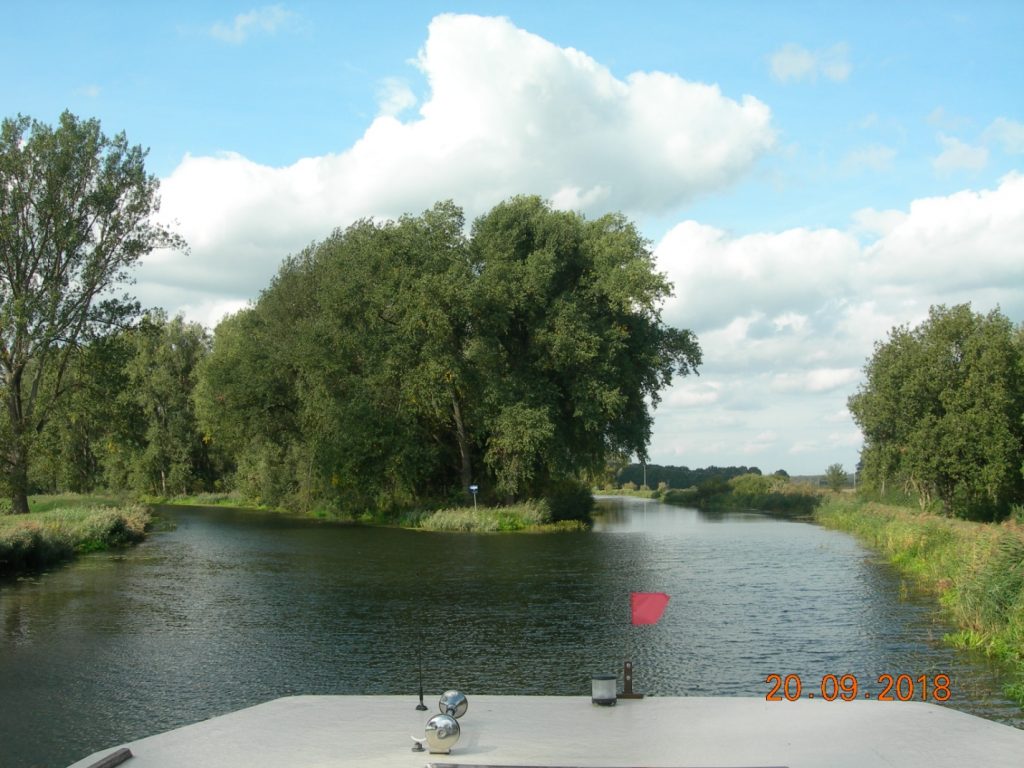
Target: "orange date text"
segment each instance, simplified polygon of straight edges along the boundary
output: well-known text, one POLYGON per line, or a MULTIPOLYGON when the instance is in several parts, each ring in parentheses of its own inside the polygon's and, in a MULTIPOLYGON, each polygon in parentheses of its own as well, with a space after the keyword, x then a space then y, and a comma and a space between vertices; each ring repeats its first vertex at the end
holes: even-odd
POLYGON ((915 700, 941 702, 949 701, 951 695, 951 679, 945 674, 911 676, 907 674, 881 674, 870 688, 863 685, 856 675, 848 674, 838 675, 828 674, 818 679, 805 681, 797 674, 769 674, 764 681, 770 688, 766 696, 766 701, 794 701, 804 698, 809 699, 820 698, 827 701, 865 699, 874 699, 882 701, 908 701, 915 700))

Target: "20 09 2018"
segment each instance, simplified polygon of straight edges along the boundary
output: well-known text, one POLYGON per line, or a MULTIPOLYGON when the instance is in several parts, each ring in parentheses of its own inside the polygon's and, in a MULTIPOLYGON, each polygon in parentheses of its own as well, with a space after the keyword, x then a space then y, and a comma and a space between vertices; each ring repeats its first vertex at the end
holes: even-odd
POLYGON ((801 698, 850 701, 859 698, 886 701, 909 701, 914 700, 942 702, 948 701, 951 696, 951 680, 947 674, 925 675, 912 676, 908 674, 893 675, 888 673, 877 676, 878 694, 862 689, 857 676, 850 674, 841 675, 827 674, 818 681, 817 686, 808 689, 799 674, 769 674, 764 682, 771 687, 766 697, 766 701, 795 701, 801 698))

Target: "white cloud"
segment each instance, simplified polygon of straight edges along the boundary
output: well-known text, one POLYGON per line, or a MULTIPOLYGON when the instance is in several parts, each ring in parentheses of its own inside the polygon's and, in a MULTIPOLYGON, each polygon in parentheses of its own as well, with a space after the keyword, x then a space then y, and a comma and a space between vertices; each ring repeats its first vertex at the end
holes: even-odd
POLYGON ((878 236, 887 234, 906 219, 905 212, 890 209, 881 211, 871 208, 857 210, 851 217, 854 223, 854 231, 869 235, 878 236))
MULTIPOLYGON (((598 213, 620 209, 631 215, 664 212, 698 196, 726 187, 744 176, 774 143, 770 109, 755 98, 729 99, 716 86, 690 82, 671 74, 638 72, 621 79, 582 52, 558 46, 518 28, 506 19, 445 15, 433 20, 417 63, 430 88, 417 113, 405 121, 390 113, 409 106, 411 95, 394 82, 381 101, 382 110, 354 145, 337 154, 302 159, 287 167, 267 167, 230 151, 214 156, 186 156, 162 185, 162 219, 175 221, 193 250, 190 260, 153 259, 144 267, 145 279, 255 293, 266 285, 284 256, 363 216, 393 216, 424 210, 438 200, 454 198, 472 218, 515 193, 539 193, 560 205, 598 213)), ((245 21, 236 25, 244 31, 255 22, 245 21)))
POLYGON ((813 393, 830 391, 850 384, 858 380, 860 373, 856 368, 819 368, 795 372, 777 373, 773 378, 772 386, 776 390, 782 392, 792 391, 813 393))
POLYGON ((794 229, 779 233, 763 233, 734 238, 721 230, 691 220, 674 226, 657 245, 655 252, 659 267, 674 282, 676 297, 666 308, 666 317, 687 326, 695 324, 700 329, 724 327, 732 318, 745 317, 749 327, 754 322, 753 313, 776 317, 792 312, 808 316, 826 302, 842 294, 845 270, 856 261, 860 246, 852 235, 831 229, 814 230, 794 229))
POLYGON ((777 80, 784 82, 806 80, 816 80, 819 75, 835 82, 846 81, 852 70, 849 60, 849 48, 847 44, 840 43, 817 52, 812 52, 798 45, 790 43, 784 46, 770 56, 769 60, 772 73, 777 80))
POLYGON ((76 90, 76 94, 88 98, 93 99, 98 98, 101 94, 101 87, 95 84, 89 84, 81 87, 76 90))
POLYGON ((935 171, 941 174, 949 174, 956 171, 965 170, 977 171, 983 169, 988 163, 988 150, 984 147, 968 145, 956 138, 940 134, 938 139, 944 150, 931 162, 935 171))
POLYGON ((1004 117, 999 117, 991 123, 984 133, 984 140, 999 143, 1007 154, 1024 154, 1024 124, 1004 117))
POLYGON ((377 94, 379 109, 379 114, 389 116, 396 116, 417 104, 416 97, 407 83, 398 78, 387 78, 381 82, 377 94))
POLYGON ((669 323, 696 330, 705 356, 700 378, 677 386, 657 414, 651 456, 681 456, 689 466, 736 463, 739 450, 780 462, 782 451, 794 457, 788 471, 821 471, 834 460, 852 467, 861 438, 851 423, 845 403, 862 379, 862 369, 873 348, 895 325, 916 325, 926 317, 930 305, 971 302, 976 312, 985 312, 998 305, 1015 323, 1024 318, 1024 283, 1021 279, 1020 243, 1024 241, 1024 174, 1009 174, 994 189, 966 190, 947 196, 915 200, 904 210, 861 210, 852 217, 859 236, 833 229, 800 229, 738 236, 689 220, 671 229, 655 247, 656 264, 675 282, 677 296, 666 304, 663 315, 669 323), (715 382, 715 400, 700 386, 704 376, 715 382))
POLYGON ((235 16, 231 22, 215 22, 208 30, 209 35, 214 38, 235 45, 243 43, 254 33, 274 34, 277 30, 294 19, 296 15, 279 4, 251 10, 235 16))
POLYGON ((776 444, 778 437, 775 432, 768 430, 760 433, 744 441, 740 448, 741 452, 748 455, 762 453, 776 444))
POLYGON ((721 384, 715 382, 691 379, 686 379, 673 386, 665 399, 666 405, 685 408, 700 407, 711 405, 719 401, 721 394, 721 384))
POLYGON ((1024 240, 1024 175, 1012 174, 1003 179, 997 189, 977 191, 966 190, 946 197, 925 198, 913 201, 907 216, 880 240, 866 248, 863 257, 864 292, 874 285, 898 295, 915 292, 927 296, 963 295, 967 299, 980 287, 1002 288, 1024 290, 1021 275, 1020 245, 1024 240))

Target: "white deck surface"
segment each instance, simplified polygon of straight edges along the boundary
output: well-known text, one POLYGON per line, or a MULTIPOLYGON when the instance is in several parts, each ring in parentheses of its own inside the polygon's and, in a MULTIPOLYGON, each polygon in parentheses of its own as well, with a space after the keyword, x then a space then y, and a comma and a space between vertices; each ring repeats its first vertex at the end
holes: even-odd
MULTIPOLYGON (((432 763, 469 765, 675 768, 759 766, 852 766, 1023 768, 1024 764, 1024 731, 931 704, 866 701, 827 701, 768 702, 759 698, 651 698, 619 702, 615 707, 597 707, 586 697, 480 696, 469 693, 469 710, 461 720, 461 738, 449 756, 411 752, 411 734, 422 738, 425 720, 437 712, 437 697, 427 698, 429 712, 416 712, 413 696, 304 696, 284 698, 126 744, 134 755, 123 768, 306 768, 340 766, 422 768, 432 763)), ((112 751, 111 747, 76 763, 71 768, 85 768, 112 751)))

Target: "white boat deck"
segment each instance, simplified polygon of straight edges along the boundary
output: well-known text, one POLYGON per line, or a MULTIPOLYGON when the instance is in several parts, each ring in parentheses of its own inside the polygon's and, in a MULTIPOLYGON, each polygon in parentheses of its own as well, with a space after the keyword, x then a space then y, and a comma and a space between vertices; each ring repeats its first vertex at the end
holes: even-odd
MULTIPOLYGON (((756 767, 857 766, 1022 768, 1024 764, 1024 731, 940 706, 918 702, 824 701, 768 702, 761 698, 674 697, 621 700, 613 707, 597 707, 586 697, 489 696, 468 694, 470 708, 460 721, 461 737, 449 756, 411 751, 413 735, 422 738, 425 721, 437 711, 437 697, 427 699, 429 712, 416 712, 414 696, 301 696, 284 698, 122 745, 133 752, 123 768, 321 768, 341 766, 412 768, 430 766, 522 766, 628 768, 756 767)), ((71 768, 88 768, 117 750, 111 747, 75 763, 71 768)))

